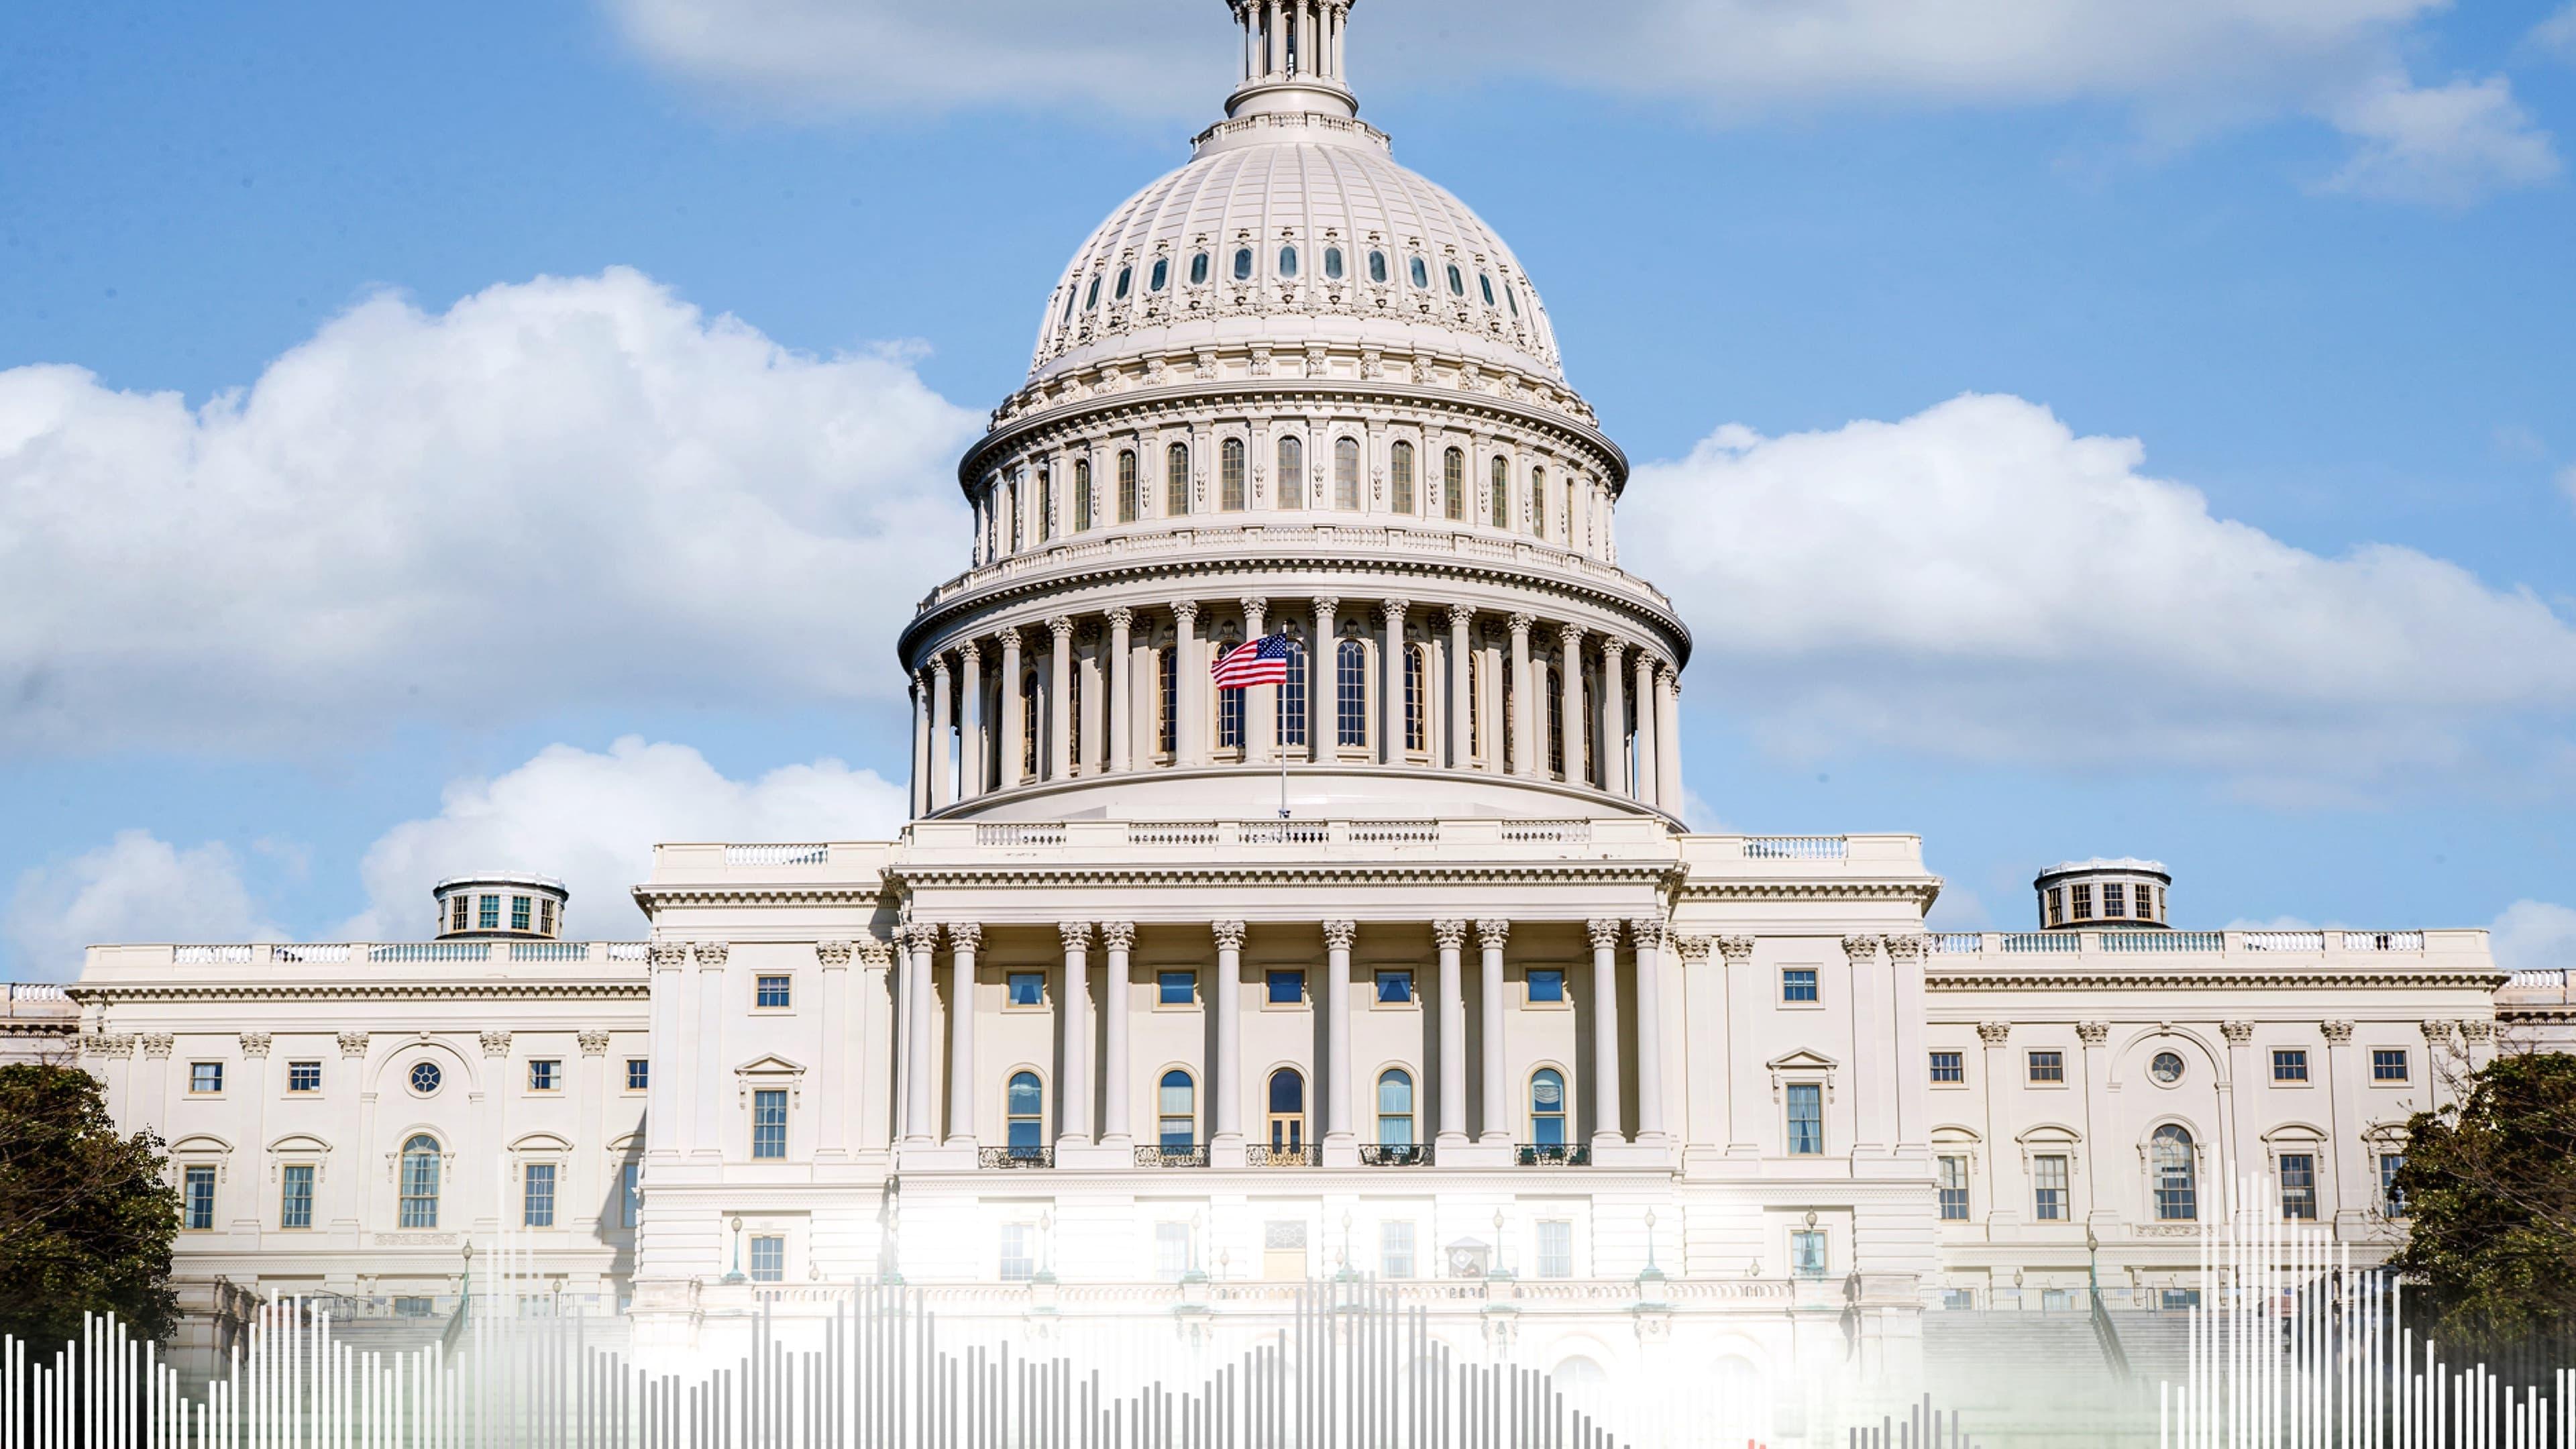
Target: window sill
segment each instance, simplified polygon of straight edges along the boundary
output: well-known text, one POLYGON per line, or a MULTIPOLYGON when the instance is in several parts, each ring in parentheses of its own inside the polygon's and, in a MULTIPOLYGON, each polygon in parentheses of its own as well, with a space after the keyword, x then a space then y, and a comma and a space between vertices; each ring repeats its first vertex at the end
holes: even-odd
POLYGON ((1553 1002, 1543 1001, 1525 1001, 1521 1005, 1521 1010, 1541 1012, 1572 1012, 1573 1006, 1572 1002, 1558 1001, 1553 1002))

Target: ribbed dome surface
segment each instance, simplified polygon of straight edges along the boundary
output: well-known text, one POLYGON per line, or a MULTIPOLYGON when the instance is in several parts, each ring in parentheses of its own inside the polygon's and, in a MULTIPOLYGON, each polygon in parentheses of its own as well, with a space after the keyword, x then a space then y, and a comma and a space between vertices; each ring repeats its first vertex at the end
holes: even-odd
POLYGON ((1354 120, 1316 115, 1261 115, 1222 122, 1201 138, 1197 156, 1128 199, 1083 245, 1052 295, 1031 369, 1035 377, 1159 349, 1254 341, 1288 349, 1333 342, 1443 352, 1561 380, 1554 341, 1538 297, 1507 247, 1469 207, 1441 187, 1393 162, 1383 135, 1354 120))

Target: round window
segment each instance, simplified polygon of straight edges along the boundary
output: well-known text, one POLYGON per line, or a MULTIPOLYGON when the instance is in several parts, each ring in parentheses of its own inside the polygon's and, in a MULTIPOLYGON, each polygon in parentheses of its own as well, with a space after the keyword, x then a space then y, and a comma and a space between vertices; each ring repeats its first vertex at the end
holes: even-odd
POLYGON ((442 1071, 436 1063, 428 1061, 416 1062, 409 1071, 408 1080, 411 1090, 420 1095, 429 1095, 437 1091, 442 1081, 442 1071))
POLYGON ((2179 1080, 2184 1072, 2184 1061, 2176 1052, 2159 1052, 2151 1059, 2149 1073, 2158 1083, 2171 1084, 2179 1080))

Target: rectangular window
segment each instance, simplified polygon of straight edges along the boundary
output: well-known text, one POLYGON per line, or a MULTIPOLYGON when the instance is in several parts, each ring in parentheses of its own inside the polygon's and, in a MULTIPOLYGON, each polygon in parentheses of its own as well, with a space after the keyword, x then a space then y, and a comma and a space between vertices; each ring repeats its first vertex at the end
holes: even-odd
MULTIPOLYGON (((1240 750, 1246 744, 1246 701, 1249 690, 1237 688, 1216 690, 1216 743, 1218 748, 1240 750)), ((1217 644, 1216 657, 1220 662, 1230 656, 1233 651, 1247 645, 1230 641, 1217 644)))
POLYGON ((2403 1049, 2374 1049, 2372 1053, 2372 1077, 2375 1082, 2406 1082, 2409 1078, 2408 1053, 2403 1049))
POLYGON ((533 929, 533 911, 531 898, 526 896, 513 896, 511 908, 511 930, 521 932, 527 932, 533 929))
POLYGON ((640 1164, 629 1161, 620 1167, 620 1224, 623 1228, 634 1229, 640 1220, 640 1164))
POLYGON ((639 1092, 647 1090, 649 1085, 649 1059, 625 1059, 625 1073, 626 1091, 639 1092))
POLYGON ((1791 1084, 1786 1087, 1788 1150, 1791 1155, 1822 1155, 1824 1151, 1822 1116, 1822 1085, 1815 1083, 1791 1084))
POLYGON ((2071 887, 2072 909, 2073 918, 2079 921, 2092 919, 2092 906, 2091 887, 2087 884, 2079 884, 2071 887))
POLYGON ((2048 1312, 2059 1312, 2070 1311, 2074 1306, 2072 1289, 2047 1288, 2042 1290, 2042 1310, 2048 1312))
POLYGON ((1045 973, 1033 971, 1013 971, 1006 974, 1007 1004, 1014 1007, 1035 1008, 1045 1005, 1045 973))
POLYGON ((1527 973, 1527 999, 1533 1003, 1563 1003, 1566 999, 1564 971, 1554 968, 1531 968, 1527 973))
POLYGON ((280 1229, 309 1229, 312 1225, 314 1167, 308 1164, 288 1164, 281 1169, 280 1229))
POLYGON ((190 1066, 189 1091, 193 1094, 219 1094, 223 1089, 224 1064, 220 1062, 192 1062, 190 1066))
POLYGON ((1139 512, 1139 482, 1137 453, 1131 449, 1119 452, 1116 462, 1118 495, 1117 508, 1117 521, 1122 524, 1135 522, 1139 512))
POLYGON ((2042 1155, 2033 1157, 2034 1181, 2034 1218, 2039 1221, 2067 1221, 2069 1214, 2069 1159, 2062 1155, 2042 1155))
POLYGON ((1964 1053, 1956 1051, 1932 1051, 1930 1055, 1930 1080, 1935 1083, 1964 1083, 1964 1053))
POLYGON ((551 937, 556 933, 555 912, 555 902, 550 898, 540 898, 538 902, 538 932, 551 937))
POLYGON ((785 975, 761 975, 756 978, 756 1007, 762 1009, 786 1009, 792 1005, 792 978, 785 975))
POLYGON ((1190 513, 1190 472, 1188 448, 1186 444, 1176 442, 1168 445, 1166 452, 1166 512, 1168 516, 1179 517, 1190 513))
POLYGON ((1381 1003, 1410 1003, 1415 1002, 1414 975, 1411 969, 1382 969, 1375 973, 1377 1000, 1381 1003))
POLYGON ((1287 1005, 1301 1004, 1305 998, 1305 974, 1303 970, 1276 969, 1266 972, 1266 999, 1270 1004, 1287 1005))
POLYGON ((1196 972, 1188 970, 1162 970, 1157 973, 1157 1005, 1187 1007, 1195 1004, 1196 972))
POLYGON ((315 1093, 321 1091, 322 1065, 318 1060, 290 1061, 287 1089, 290 1093, 315 1093))
POLYGON ((525 1164, 523 1171, 523 1225, 532 1228, 549 1228, 554 1225, 556 1177, 556 1165, 548 1163, 525 1164))
POLYGON ((214 1227, 214 1201, 216 1170, 212 1165, 188 1165, 183 1170, 183 1227, 200 1232, 214 1227))
POLYGON ((1345 638, 1335 646, 1336 672, 1336 742, 1341 747, 1365 747, 1368 741, 1367 649, 1359 639, 1345 638))
POLYGON ((498 930, 500 921, 500 897, 495 894, 479 896, 477 908, 477 928, 483 930, 498 930))
POLYGON ((2105 918, 2118 919, 2125 916, 2125 891, 2122 883, 2110 882, 2103 885, 2103 908, 2105 918))
POLYGON ((1510 489, 1507 459, 1497 456, 1491 460, 1490 499, 1490 524, 1497 529, 1507 529, 1510 525, 1510 489))
POLYGON ((1334 507, 1339 510, 1355 511, 1360 507, 1359 490, 1360 447, 1356 439, 1344 436, 1334 442, 1334 507))
POLYGON ((2063 893, 2060 888, 2051 888, 2046 894, 2047 908, 2047 925, 2053 927, 2062 925, 2064 920, 2064 908, 2063 893))
POLYGON ((427 1318, 434 1315, 434 1299, 428 1296, 403 1295, 394 1297, 392 1304, 394 1316, 406 1318, 427 1318))
POLYGON ((2167 1288, 2159 1292, 2159 1306, 2165 1311, 2179 1311, 2196 1310, 2202 1305, 2199 1290, 2167 1288))
POLYGON ((1974 1303, 1973 1290, 1957 1288, 1940 1289, 1940 1307, 1945 1311, 1968 1311, 1973 1309, 1974 1303))
POLYGON ((1464 455, 1461 449, 1451 448, 1445 451, 1443 461, 1443 511, 1446 518, 1455 521, 1463 521, 1464 505, 1464 455))
POLYGON ((785 1276, 786 1238, 780 1235, 755 1235, 749 1239, 749 1274, 753 1282, 782 1282, 785 1276))
POLYGON ((1781 977, 1781 1000, 1785 1003, 1816 1004, 1820 999, 1818 969, 1811 967, 1791 967, 1783 969, 1781 977))
POLYGON ((999 1278, 1007 1282, 1024 1282, 1033 1279, 1035 1268, 1032 1242, 1035 1232, 1031 1225, 1022 1223, 1002 1224, 999 1242, 999 1278))
POLYGON ((464 932, 468 927, 468 916, 471 900, 469 896, 461 893, 450 898, 450 920, 449 931, 454 932, 464 932))
POLYGON ((1156 651, 1159 710, 1158 750, 1168 756, 1176 752, 1177 726, 1177 657, 1175 649, 1166 647, 1156 651))
POLYGON ((2275 1049, 2272 1054, 2272 1078, 2277 1082, 2305 1082, 2309 1080, 2308 1053, 2303 1049, 2275 1049))
POLYGON ((2063 1052, 2058 1050, 2034 1050, 2028 1053, 2028 1080, 2034 1083, 2063 1083, 2065 1079, 2063 1052))
POLYGON ((787 1119, 787 1092, 783 1089, 761 1089, 754 1092, 752 1155, 754 1159, 783 1159, 786 1155, 787 1119))
POLYGON ((528 1089, 532 1092, 554 1092, 560 1090, 562 1084, 559 1060, 538 1059, 528 1062, 528 1089))
POLYGON ((2285 1220, 2314 1221, 2317 1214, 2317 1203, 2313 1154, 2283 1154, 2279 1159, 2278 1172, 2280 1187, 2282 1215, 2285 1220))
POLYGON ((1820 1230, 1800 1229, 1790 1233, 1791 1263, 1793 1274, 1803 1277, 1821 1277, 1827 1272, 1826 1234, 1820 1230))
POLYGON ((1155 1239, 1155 1266, 1157 1278, 1165 1282, 1179 1282, 1190 1270, 1191 1231, 1188 1224, 1180 1222, 1161 1222, 1156 1224, 1155 1239))
POLYGON ((2380 1153, 2377 1158, 2383 1211, 2387 1217, 2402 1218, 2407 1216, 2407 1205, 2398 1181, 2398 1175, 2404 1163, 2403 1153, 2380 1153))
POLYGON ((1538 1252, 1538 1276, 1542 1278, 1570 1278, 1573 1274, 1573 1224, 1566 1220, 1542 1220, 1536 1224, 1538 1252))
POLYGON ((1939 1215, 1943 1221, 1967 1221, 1970 1215, 1967 1160, 1964 1156, 1948 1155, 1937 1158, 1939 1215))
POLYGON ((1410 1221, 1389 1221, 1380 1224, 1381 1277, 1392 1280, 1413 1278, 1416 1271, 1416 1245, 1415 1224, 1410 1221))

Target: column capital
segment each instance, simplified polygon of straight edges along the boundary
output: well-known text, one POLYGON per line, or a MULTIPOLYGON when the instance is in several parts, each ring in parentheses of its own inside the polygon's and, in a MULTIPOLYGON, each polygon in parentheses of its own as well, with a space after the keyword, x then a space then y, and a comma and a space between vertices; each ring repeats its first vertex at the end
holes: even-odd
POLYGON ((1704 964, 1708 959, 1713 942, 1711 937, 1675 933, 1670 938, 1670 944, 1687 966, 1704 964))
POLYGON ((1212 934, 1219 949, 1241 949, 1246 933, 1246 923, 1240 920, 1226 920, 1211 923, 1212 934))
POLYGON ((2250 1043, 2256 1025, 2252 1021, 2230 1020, 2219 1023, 2222 1034, 2230 1046, 2243 1046, 2250 1043))
POLYGON ((1347 918, 1323 921, 1320 926, 1328 948, 1347 951, 1354 941, 1356 933, 1356 922, 1347 918))
POLYGON ((489 1030, 479 1033, 479 1039, 482 1055, 489 1059, 506 1058, 510 1053, 512 1033, 505 1030, 489 1030))
POLYGON ((1581 625, 1574 623, 1567 623, 1559 626, 1558 634, 1561 646, 1570 654, 1580 649, 1581 643, 1589 631, 1581 625))
POLYGON ((1382 612, 1389 622, 1391 628, 1400 628, 1411 606, 1409 600, 1399 597, 1382 600, 1380 607, 1382 612))
POLYGON ((1023 642, 1022 625, 1007 625, 996 630, 991 637, 995 640, 996 647, 1007 651, 1019 648, 1023 642))
POLYGON ((1508 626, 1515 642, 1525 642, 1531 630, 1538 622, 1536 616, 1526 613, 1514 613, 1508 617, 1508 626))
POLYGON ((1604 630, 1600 635, 1598 647, 1607 661, 1614 666, 1629 647, 1626 641, 1618 635, 1604 630))
POLYGON ((1099 927, 1104 946, 1109 950, 1123 952, 1132 950, 1136 935, 1136 924, 1131 921, 1112 921, 1103 923, 1099 927))
POLYGON ((1635 944, 1639 949, 1650 949, 1662 946, 1669 932, 1668 923, 1660 917, 1631 918, 1628 924, 1635 944))
POLYGON ((1329 614, 1337 611, 1340 601, 1336 596, 1319 595, 1312 598, 1312 607, 1320 614, 1329 614))
POLYGON ((1498 949, 1506 944, 1511 924, 1507 918, 1482 918, 1475 922, 1481 946, 1498 949))
POLYGON ((1268 599, 1262 596, 1244 596, 1237 601, 1248 622, 1247 634, 1258 633, 1260 621, 1267 615, 1268 599))
POLYGON ((1679 689, 1678 670, 1670 660, 1659 657, 1655 660, 1656 678, 1660 687, 1678 693, 1679 689))
POLYGON ((680 943, 653 943, 648 950, 651 966, 658 970, 678 971, 685 968, 689 955, 688 946, 680 943))
POLYGON ((963 664, 970 666, 976 664, 980 657, 981 649, 979 642, 973 639, 969 639, 957 645, 957 651, 963 664))
POLYGON ((2109 1027, 2109 1023, 2098 1021, 2077 1022, 2076 1029, 2080 1042, 2087 1047, 2098 1047, 2106 1043, 2109 1027))
POLYGON ((1187 629, 1195 620, 1200 607, 1195 601, 1183 600, 1173 603, 1169 607, 1182 628, 1187 629))
POLYGON ((604 1057, 611 1043, 611 1034, 608 1030, 593 1029, 580 1031, 577 1038, 582 1053, 589 1057, 604 1057))
POLYGON ((932 657, 930 673, 940 686, 944 689, 950 677, 951 672, 944 652, 932 657))
POLYGON ((239 1034, 240 1048, 245 1057, 265 1058, 269 1055, 273 1038, 270 1032, 245 1032, 239 1034))
POLYGON ((1068 952, 1081 951, 1087 949, 1094 930, 1094 923, 1087 921, 1061 921, 1058 927, 1064 950, 1068 952))
POLYGON ((1586 922, 1586 930, 1592 947, 1596 950, 1615 950, 1622 930, 1622 922, 1616 918, 1594 918, 1586 922))
POLYGON ((1449 950, 1459 949, 1463 945, 1470 923, 1462 919, 1443 919, 1432 922, 1432 930, 1436 944, 1440 949, 1449 950))
POLYGON ((1757 938, 1749 936, 1730 935, 1715 937, 1714 943, 1729 966, 1743 965, 1748 961, 1755 948, 1757 938))
POLYGON ((852 958, 854 950, 852 943, 844 940, 817 941, 815 948, 818 964, 827 969, 846 968, 852 958))
POLYGON ((1075 626, 1073 620, 1068 616, 1059 615, 1046 619, 1046 627, 1059 647, 1069 642, 1075 626))
POLYGON ((896 929, 896 938, 899 944, 912 950, 925 952, 935 950, 940 936, 940 926, 936 923, 924 921, 913 921, 899 924, 896 929))
POLYGON ((2001 1047, 2008 1042, 2012 1028, 2011 1023, 2006 1021, 1977 1022, 1976 1029, 1982 1042, 1989 1048, 2001 1047))
POLYGON ((855 943, 859 961, 863 968, 873 970, 886 970, 891 968, 895 953, 894 944, 871 936, 855 943))
POLYGON ((725 966, 729 953, 729 944, 724 942, 700 941, 693 946, 695 958, 702 969, 715 969, 725 966))
POLYGON ((370 1034, 363 1031, 337 1033, 337 1045, 343 1059, 362 1059, 368 1054, 370 1046, 370 1034))
POLYGON ((1912 962, 1921 960, 1929 954, 1930 940, 1928 936, 1918 933, 1888 935, 1883 942, 1892 962, 1912 962))
POLYGON ((2356 1024, 2348 1019, 2322 1022, 2321 1029, 2323 1035, 2328 1044, 2341 1045, 2350 1044, 2356 1024))
POLYGON ((973 952, 980 949, 982 928, 981 923, 966 921, 944 922, 944 928, 953 949, 973 952))
POLYGON ((1472 605, 1461 603, 1453 603, 1447 607, 1446 615, 1453 630, 1463 630, 1471 625, 1477 611, 1472 605))
POLYGON ((1105 611, 1104 616, 1109 624, 1115 629, 1129 629, 1132 625, 1134 617, 1134 610, 1128 606, 1118 604, 1105 611))
POLYGON ((1875 935, 1857 934, 1842 937, 1841 945, 1850 965, 1857 967, 1874 960, 1882 939, 1875 935))
MULTIPOLYGON (((2444 1020, 2427 1020, 2418 1024, 2421 1034, 2428 1043, 2448 1043, 2451 1033, 2451 1023, 2444 1020)), ((2222 1024, 2222 1029, 2235 1023, 2222 1024)), ((2230 1040, 2235 1040, 2231 1033, 2230 1040)))

